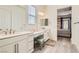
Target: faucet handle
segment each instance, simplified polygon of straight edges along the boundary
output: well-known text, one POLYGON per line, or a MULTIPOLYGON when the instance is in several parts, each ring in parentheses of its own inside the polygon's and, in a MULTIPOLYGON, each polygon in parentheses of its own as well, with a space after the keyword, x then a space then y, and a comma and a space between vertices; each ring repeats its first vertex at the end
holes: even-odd
POLYGON ((11 34, 12 33, 12 29, 9 29, 9 33, 11 34))

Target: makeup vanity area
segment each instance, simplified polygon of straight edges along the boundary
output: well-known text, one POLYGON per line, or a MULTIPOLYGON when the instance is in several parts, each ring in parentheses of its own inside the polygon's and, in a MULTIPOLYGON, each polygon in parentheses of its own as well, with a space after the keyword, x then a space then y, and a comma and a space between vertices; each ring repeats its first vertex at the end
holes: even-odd
POLYGON ((49 30, 41 30, 43 31, 34 32, 34 51, 39 50, 43 48, 45 43, 49 38, 49 30))

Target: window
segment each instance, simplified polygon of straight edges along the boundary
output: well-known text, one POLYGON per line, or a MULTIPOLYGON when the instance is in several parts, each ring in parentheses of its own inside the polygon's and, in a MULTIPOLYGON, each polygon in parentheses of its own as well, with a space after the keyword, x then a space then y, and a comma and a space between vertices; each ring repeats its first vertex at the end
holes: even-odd
POLYGON ((28 6, 28 23, 31 24, 35 24, 36 17, 36 13, 35 6, 28 6))

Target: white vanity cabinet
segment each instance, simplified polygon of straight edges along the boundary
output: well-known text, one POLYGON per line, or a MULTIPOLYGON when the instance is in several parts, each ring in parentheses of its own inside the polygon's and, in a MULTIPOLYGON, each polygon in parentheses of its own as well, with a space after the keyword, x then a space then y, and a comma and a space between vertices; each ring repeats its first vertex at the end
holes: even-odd
POLYGON ((27 46, 28 50, 27 51, 28 53, 33 52, 34 48, 34 42, 33 35, 32 35, 28 36, 27 40, 28 38, 27 42, 28 42, 27 46))
POLYGON ((18 40, 17 49, 18 47, 18 53, 27 53, 32 52, 34 48, 33 47, 33 42, 34 44, 33 39, 33 35, 23 35, 22 39, 21 37, 18 38, 22 40, 18 40))
POLYGON ((0 39, 0 53, 29 53, 27 52, 31 53, 33 50, 33 35, 31 34, 21 34, 23 35, 18 35, 6 38, 0 39))
POLYGON ((27 45, 28 42, 26 40, 26 39, 21 40, 23 41, 18 41, 17 47, 18 49, 17 48, 18 53, 27 53, 27 48, 28 50, 27 45))

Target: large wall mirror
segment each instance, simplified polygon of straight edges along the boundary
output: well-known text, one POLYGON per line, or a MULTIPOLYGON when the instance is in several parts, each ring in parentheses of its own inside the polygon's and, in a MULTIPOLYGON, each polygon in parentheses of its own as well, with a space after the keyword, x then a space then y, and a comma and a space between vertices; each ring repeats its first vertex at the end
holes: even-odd
POLYGON ((43 18, 45 19, 40 19, 40 23, 42 24, 39 25, 44 26, 48 26, 48 18, 43 18))
POLYGON ((16 6, 18 5, 14 6, 0 6, 0 32, 8 30, 17 31, 15 32, 19 31, 19 32, 23 31, 24 27, 23 27, 25 23, 25 20, 27 20, 26 17, 26 12, 25 14, 26 10, 26 5, 25 8, 20 6, 16 6))
POLYGON ((11 27, 11 13, 8 7, 7 9, 5 6, 0 6, 0 29, 2 30, 6 29, 10 29, 11 27))
MULTIPOLYGON (((25 31, 24 30, 26 24, 25 24, 27 19, 26 18, 26 8, 25 8, 21 6, 15 6, 13 7, 12 8, 12 29, 16 31, 17 32, 25 31)), ((26 6, 25 5, 25 7, 26 7, 26 6)))

